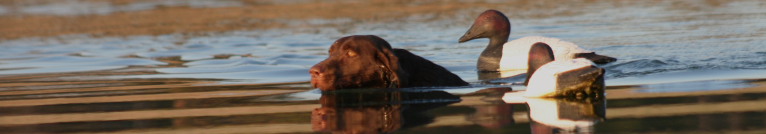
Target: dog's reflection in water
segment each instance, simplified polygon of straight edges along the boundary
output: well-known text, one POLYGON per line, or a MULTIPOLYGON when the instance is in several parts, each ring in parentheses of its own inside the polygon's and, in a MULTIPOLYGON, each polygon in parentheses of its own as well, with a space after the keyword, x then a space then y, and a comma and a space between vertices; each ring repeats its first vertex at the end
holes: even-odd
POLYGON ((434 117, 423 114, 423 112, 432 109, 444 106, 461 101, 459 97, 443 91, 405 91, 389 89, 382 90, 378 89, 362 90, 357 89, 353 90, 342 90, 323 93, 320 99, 321 107, 315 109, 312 113, 312 125, 314 131, 340 133, 386 133, 393 132, 400 129, 423 125, 433 122, 434 117))

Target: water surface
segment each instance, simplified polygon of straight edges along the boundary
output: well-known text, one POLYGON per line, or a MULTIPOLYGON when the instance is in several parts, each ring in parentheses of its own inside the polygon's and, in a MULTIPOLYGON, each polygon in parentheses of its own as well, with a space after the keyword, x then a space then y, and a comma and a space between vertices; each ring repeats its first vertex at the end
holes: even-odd
MULTIPOLYGON (((284 20, 289 27, 248 30, 231 30, 200 35, 175 34, 112 36, 102 37, 89 34, 71 34, 52 37, 28 37, 0 40, 0 130, 11 133, 189 133, 303 133, 328 132, 462 133, 499 133, 588 132, 605 133, 628 132, 635 133, 766 132, 765 84, 762 79, 766 78, 766 22, 766 2, 748 1, 593 1, 567 4, 575 7, 550 5, 557 2, 501 2, 489 4, 508 15, 513 25, 511 39, 536 35, 555 37, 570 41, 601 54, 619 58, 617 62, 602 65, 606 70, 607 100, 595 101, 560 100, 536 100, 520 104, 505 103, 498 98, 508 90, 524 90, 523 86, 510 84, 524 79, 511 79, 481 82, 475 70, 476 59, 488 41, 479 40, 458 44, 457 39, 467 30, 475 16, 487 8, 464 8, 448 13, 412 13, 393 21, 367 21, 354 18, 317 18, 302 20, 284 20), (336 38, 356 34, 375 34, 387 40, 395 47, 407 49, 445 67, 472 84, 466 87, 431 87, 423 89, 395 89, 389 92, 372 90, 328 95, 310 87, 307 69, 327 57, 326 51, 336 38), (559 112, 541 112, 552 109, 559 112)), ((106 15, 160 10, 181 6, 196 10, 237 7, 241 1, 213 3, 203 1, 175 2, 139 2, 124 4, 104 2, 91 2, 81 5, 67 1, 0 6, 0 15, 43 15, 73 17, 88 15, 106 15)), ((456 2, 425 2, 402 4, 411 6, 448 5, 463 4, 456 2)), ((301 1, 269 4, 301 4, 301 1)))

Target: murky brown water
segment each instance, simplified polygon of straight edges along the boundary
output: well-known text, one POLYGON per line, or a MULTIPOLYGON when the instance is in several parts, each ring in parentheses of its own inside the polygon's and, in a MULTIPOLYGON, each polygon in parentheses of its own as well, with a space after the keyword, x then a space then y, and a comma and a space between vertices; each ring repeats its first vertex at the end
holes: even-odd
POLYGON ((766 3, 755 0, 733 1, 485 1, 472 2, 452 1, 252 1, 248 0, 212 1, 33 0, 31 1, 0 1, 0 129, 0 133, 322 133, 330 132, 363 133, 703 133, 766 133, 766 54, 766 3), (617 57, 619 61, 601 66, 607 69, 607 100, 563 100, 535 99, 519 104, 504 103, 499 97, 508 90, 524 90, 523 86, 509 84, 521 80, 515 78, 481 82, 475 71, 475 61, 487 41, 458 44, 456 39, 466 30, 477 14, 490 7, 507 13, 513 24, 512 38, 534 35, 550 36, 572 41, 603 54, 617 57), (308 85, 308 67, 325 58, 328 47, 336 38, 352 34, 376 34, 390 41, 394 47, 404 48, 444 66, 473 84, 467 87, 435 87, 420 89, 362 90, 322 93, 308 85))

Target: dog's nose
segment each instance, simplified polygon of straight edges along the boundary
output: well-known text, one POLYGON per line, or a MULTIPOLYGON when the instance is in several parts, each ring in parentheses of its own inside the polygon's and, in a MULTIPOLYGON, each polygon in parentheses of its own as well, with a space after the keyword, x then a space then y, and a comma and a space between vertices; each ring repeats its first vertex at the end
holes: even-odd
POLYGON ((310 73, 312 77, 317 77, 322 75, 322 74, 319 68, 315 67, 313 67, 309 70, 309 74, 310 73))

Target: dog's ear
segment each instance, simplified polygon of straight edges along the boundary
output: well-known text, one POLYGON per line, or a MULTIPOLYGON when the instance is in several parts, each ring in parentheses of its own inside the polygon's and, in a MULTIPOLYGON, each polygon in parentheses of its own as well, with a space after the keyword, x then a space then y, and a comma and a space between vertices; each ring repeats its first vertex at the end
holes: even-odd
POLYGON ((398 61, 398 57, 396 56, 395 55, 391 49, 380 49, 382 50, 378 51, 377 58, 382 65, 379 65, 380 69, 382 69, 383 76, 385 80, 386 80, 388 85, 385 86, 388 88, 398 88, 402 87, 402 80, 400 75, 403 75, 403 70, 400 70, 399 62, 398 61))
POLYGON ((407 80, 406 79, 408 74, 402 70, 399 64, 399 58, 395 54, 389 43, 383 39, 374 35, 370 35, 373 45, 377 47, 378 51, 377 50, 376 58, 382 65, 379 66, 383 71, 384 78, 389 82, 386 86, 388 88, 399 88, 407 84, 407 80))

